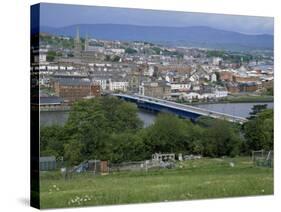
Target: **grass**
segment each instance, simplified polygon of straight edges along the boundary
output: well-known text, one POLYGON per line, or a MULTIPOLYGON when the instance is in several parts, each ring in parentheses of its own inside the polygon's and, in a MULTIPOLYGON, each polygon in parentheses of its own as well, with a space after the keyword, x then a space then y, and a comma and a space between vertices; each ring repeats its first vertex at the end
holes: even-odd
POLYGON ((89 173, 76 175, 71 180, 63 180, 58 172, 45 172, 41 174, 41 190, 40 195, 42 208, 51 208, 102 205, 168 201, 200 199, 257 195, 266 195, 273 194, 273 169, 261 167, 254 167, 249 158, 237 158, 233 159, 227 158, 225 159, 204 159, 193 161, 185 161, 180 164, 178 163, 175 169, 156 170, 147 172, 128 172, 114 173, 104 176, 93 176, 89 173), (234 167, 230 167, 230 162, 234 162, 234 167))
POLYGON ((244 103, 261 102, 272 102, 274 101, 274 97, 272 96, 261 95, 259 96, 249 95, 245 95, 243 96, 228 96, 226 101, 232 103, 244 103))

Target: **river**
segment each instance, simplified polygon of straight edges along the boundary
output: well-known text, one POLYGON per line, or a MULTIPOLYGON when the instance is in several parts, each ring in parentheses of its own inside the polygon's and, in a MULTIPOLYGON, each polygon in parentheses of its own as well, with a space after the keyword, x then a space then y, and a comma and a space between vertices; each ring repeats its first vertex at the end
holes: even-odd
MULTIPOLYGON (((244 117, 248 117, 250 112, 253 105, 262 104, 267 104, 269 109, 274 107, 273 102, 268 102, 266 103, 229 103, 207 104, 200 104, 195 106, 198 107, 206 109, 213 111, 224 113, 236 116, 244 117)), ((53 112, 41 112, 40 115, 40 121, 41 125, 45 125, 58 124, 60 125, 65 123, 68 117, 69 112, 65 111, 57 111, 53 112)), ((143 110, 139 110, 138 115, 140 119, 144 122, 144 128, 150 125, 155 122, 154 121, 156 117, 156 113, 148 112, 143 110)))

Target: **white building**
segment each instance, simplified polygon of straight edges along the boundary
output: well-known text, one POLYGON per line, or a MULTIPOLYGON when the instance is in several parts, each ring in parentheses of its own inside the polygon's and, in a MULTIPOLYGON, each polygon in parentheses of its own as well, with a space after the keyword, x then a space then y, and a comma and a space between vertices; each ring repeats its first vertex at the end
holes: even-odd
POLYGON ((215 73, 212 73, 211 76, 211 82, 217 82, 217 77, 215 73))
POLYGON ((213 93, 205 93, 201 95, 200 98, 203 99, 212 99, 216 97, 217 96, 213 93))
POLYGON ((214 65, 218 66, 223 59, 219 57, 213 57, 212 60, 213 65, 214 65))
POLYGON ((125 49, 110 49, 110 51, 116 54, 124 54, 125 53, 125 49))
POLYGON ((180 97, 186 100, 201 99, 201 95, 198 93, 192 92, 188 94, 182 94, 182 97, 180 97))
POLYGON ((34 56, 34 62, 39 63, 45 63, 47 59, 47 54, 48 50, 46 49, 41 49, 37 50, 33 50, 34 56))
POLYGON ((186 91, 190 90, 191 86, 191 84, 185 83, 172 83, 170 84, 171 88, 172 91, 177 90, 182 91, 186 91))
POLYGON ((120 80, 117 81, 109 79, 108 82, 108 89, 111 91, 127 91, 129 84, 127 81, 120 81, 122 80, 118 81, 120 80))
POLYGON ((92 81, 99 83, 98 84, 100 85, 101 89, 102 90, 106 90, 107 86, 107 80, 105 79, 96 79, 92 81))
POLYGON ((147 70, 145 70, 144 74, 145 76, 149 76, 152 77, 154 73, 155 69, 154 66, 149 66, 147 70))
POLYGON ((228 91, 224 90, 216 90, 215 93, 214 92, 216 98, 223 98, 228 96, 228 91))

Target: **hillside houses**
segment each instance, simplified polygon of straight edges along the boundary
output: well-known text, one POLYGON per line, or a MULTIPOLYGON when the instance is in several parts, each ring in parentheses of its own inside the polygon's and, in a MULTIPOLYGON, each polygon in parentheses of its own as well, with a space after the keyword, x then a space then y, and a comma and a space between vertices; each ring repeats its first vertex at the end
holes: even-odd
POLYGON ((190 101, 194 100, 199 101, 219 100, 228 96, 240 93, 259 93, 267 89, 272 88, 274 79, 273 58, 267 57, 258 61, 243 62, 243 60, 236 61, 228 60, 223 56, 228 55, 232 55, 229 52, 222 56, 208 56, 208 50, 196 48, 178 47, 171 47, 139 41, 130 42, 101 40, 85 36, 83 46, 80 36, 73 38, 60 38, 66 42, 74 42, 66 47, 57 47, 44 41, 42 46, 38 51, 40 54, 36 61, 41 63, 36 68, 40 70, 40 76, 39 83, 42 88, 47 88, 55 92, 54 82, 71 80, 75 81, 89 81, 89 83, 99 86, 100 95, 119 92, 134 94, 135 93, 161 98, 176 100, 183 99, 190 101), (53 61, 48 61, 48 53, 51 51, 58 51, 53 61), (68 54, 65 58, 64 54, 68 54))

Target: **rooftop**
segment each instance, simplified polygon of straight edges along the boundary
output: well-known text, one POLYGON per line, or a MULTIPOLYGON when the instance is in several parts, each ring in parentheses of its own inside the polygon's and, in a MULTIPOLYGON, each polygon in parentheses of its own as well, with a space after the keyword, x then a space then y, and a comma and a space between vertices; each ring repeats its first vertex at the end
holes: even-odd
POLYGON ((63 99, 59 97, 55 96, 40 96, 40 105, 46 105, 55 104, 59 104, 63 103, 63 99))
POLYGON ((77 85, 75 86, 80 85, 91 85, 92 83, 89 79, 85 79, 69 78, 60 78, 56 79, 57 82, 62 85, 70 85, 68 86, 75 85, 73 86, 77 85))

